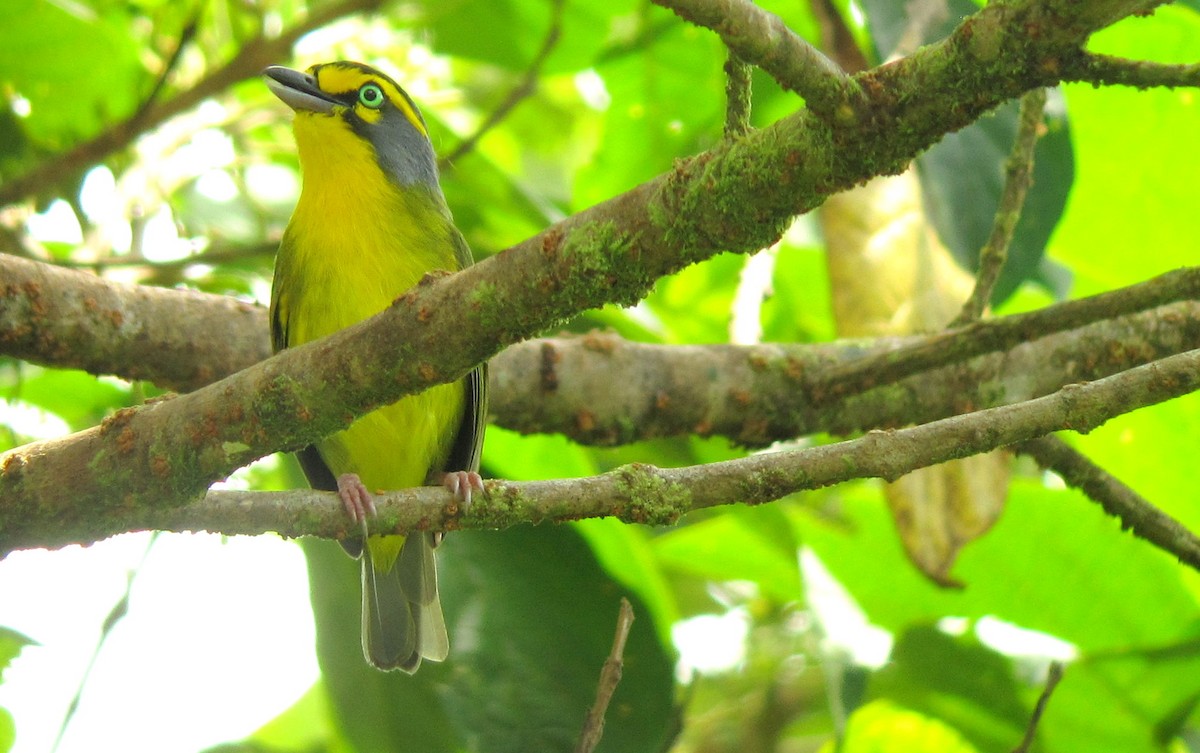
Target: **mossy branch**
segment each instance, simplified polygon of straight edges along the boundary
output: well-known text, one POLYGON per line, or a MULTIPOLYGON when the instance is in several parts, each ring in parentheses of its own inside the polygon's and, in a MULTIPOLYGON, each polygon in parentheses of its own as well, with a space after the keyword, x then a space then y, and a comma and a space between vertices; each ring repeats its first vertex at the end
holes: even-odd
POLYGON ((508 344, 545 330, 574 313, 606 303, 631 303, 641 298, 657 278, 725 250, 753 251, 776 241, 791 218, 820 204, 828 195, 880 174, 896 172, 945 133, 968 124, 993 107, 1032 88, 1056 83, 1057 67, 1046 62, 1075 55, 1093 31, 1154 3, 1107 0, 1084 5, 1064 0, 1027 1, 988 5, 943 42, 854 77, 862 96, 833 123, 807 109, 678 164, 673 171, 559 223, 527 241, 449 278, 427 280, 380 315, 328 338, 278 355, 194 393, 118 413, 100 426, 66 438, 27 445, 0 456, 0 551, 27 545, 48 530, 63 538, 103 536, 91 523, 100 515, 125 519, 199 499, 211 483, 270 451, 294 450, 342 428, 378 406, 458 377, 508 344))

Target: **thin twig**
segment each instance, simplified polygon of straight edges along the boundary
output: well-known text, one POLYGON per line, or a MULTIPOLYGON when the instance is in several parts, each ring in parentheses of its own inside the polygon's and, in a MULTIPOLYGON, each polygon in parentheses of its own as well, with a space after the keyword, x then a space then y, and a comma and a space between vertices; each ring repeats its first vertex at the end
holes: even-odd
POLYGON ((827 119, 857 91, 857 85, 839 66, 794 32, 779 17, 760 8, 748 0, 653 0, 656 4, 671 10, 685 20, 713 31, 743 60, 761 68, 778 81, 782 87, 800 94, 813 112, 827 119))
POLYGON ((579 740, 575 748, 575 753, 591 753, 599 743, 603 734, 606 712, 612 697, 621 679, 623 668, 623 652, 634 617, 632 608, 628 600, 622 596, 620 610, 611 651, 602 668, 596 694, 595 702, 587 714, 579 740))
POLYGON ((1046 102, 1046 89, 1037 87, 1022 96, 1015 142, 1006 163, 1005 182, 995 215, 991 232, 980 252, 979 266, 973 291, 958 315, 951 323, 951 327, 964 325, 981 318, 1008 256, 1008 252, 1032 181, 1035 148, 1043 122, 1042 117, 1046 102))
POLYGON ((130 119, 134 121, 141 119, 149 108, 157 102, 169 79, 182 58, 182 52, 195 36, 205 4, 202 2, 197 4, 191 16, 181 30, 174 47, 149 93, 130 119))
POLYGON ((1087 82, 1096 86, 1107 85, 1126 85, 1144 89, 1155 87, 1200 87, 1200 63, 1186 64, 1166 64, 1085 52, 1081 53, 1062 62, 1062 81, 1087 82))
POLYGON ((1015 446, 1017 451, 1030 456, 1042 467, 1053 471, 1063 478, 1066 484, 1081 491, 1098 504, 1109 514, 1120 520, 1122 527, 1174 556, 1188 565, 1200 571, 1200 538, 1058 437, 1048 436, 1023 442, 1015 446))
POLYGON ((490 113, 471 135, 466 138, 447 154, 439 158, 439 168, 446 169, 475 148, 482 137, 499 124, 522 101, 533 94, 536 89, 538 77, 548 57, 560 40, 564 0, 553 0, 550 24, 540 48, 519 82, 508 94, 496 109, 490 113))
POLYGON ((1170 271, 1140 285, 1067 302, 1051 307, 990 322, 978 321, 946 331, 916 343, 912 346, 848 361, 822 372, 820 378, 805 384, 811 399, 822 404, 867 390, 925 370, 935 364, 948 365, 985 353, 1008 349, 1033 338, 1077 328, 1086 322, 1115 317, 1173 302, 1200 298, 1200 267, 1170 271))
POLYGON ((1038 726, 1051 695, 1062 678, 1064 670, 1063 664, 1059 662, 1051 662, 1048 669, 1048 675, 1043 689, 1032 713, 1022 741, 1017 747, 1013 749, 1012 753, 1027 753, 1033 741, 1038 726))
POLYGON ((729 50, 727 59, 724 65, 726 76, 726 116, 724 133, 726 138, 731 138, 746 132, 750 129, 751 99, 751 67, 736 54, 733 50, 729 50))

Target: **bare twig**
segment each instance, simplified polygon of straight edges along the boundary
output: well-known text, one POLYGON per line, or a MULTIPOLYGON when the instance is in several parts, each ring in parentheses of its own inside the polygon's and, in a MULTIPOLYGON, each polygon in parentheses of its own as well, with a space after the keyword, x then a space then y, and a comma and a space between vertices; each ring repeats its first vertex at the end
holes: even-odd
POLYGON ((685 20, 716 32, 730 49, 746 62, 758 66, 774 78, 786 89, 799 93, 812 111, 827 119, 857 91, 857 85, 837 65, 809 43, 791 31, 779 17, 760 8, 748 0, 653 0, 657 4, 670 9, 685 20))
POLYGON ((1080 490, 1137 536, 1172 554, 1182 562, 1200 571, 1200 538, 1140 495, 1059 438, 1048 436, 1020 443, 1016 447, 1017 451, 1031 456, 1042 467, 1053 471, 1063 478, 1066 484, 1080 490))
POLYGON ((540 48, 519 82, 474 131, 447 154, 439 158, 439 167, 443 169, 453 166, 455 162, 473 150, 484 135, 504 120, 520 102, 533 94, 536 89, 538 77, 547 59, 561 37, 562 15, 565 0, 553 0, 552 5, 550 24, 540 48))
POLYGON ((1023 208, 1027 192, 1032 182, 1035 149, 1042 123, 1042 116, 1046 101, 1046 90, 1038 87, 1022 97, 1015 142, 1006 163, 1006 177, 990 235, 980 252, 979 266, 973 291, 956 318, 951 322, 950 327, 961 326, 981 318, 991 298, 992 292, 1007 259, 1010 245, 1023 208))
POLYGON ((596 694, 595 702, 587 714, 579 740, 575 748, 575 753, 591 753, 599 743, 603 734, 606 712, 612 697, 621 679, 623 668, 623 652, 634 617, 632 607, 626 598, 622 597, 620 604, 620 610, 611 651, 602 668, 596 694))
POLYGON ((1047 678, 1042 692, 1039 697, 1026 729, 1025 734, 1020 744, 1011 753, 1027 753, 1034 740, 1037 728, 1051 695, 1062 678, 1064 670, 1063 664, 1059 662, 1050 662, 1047 678))

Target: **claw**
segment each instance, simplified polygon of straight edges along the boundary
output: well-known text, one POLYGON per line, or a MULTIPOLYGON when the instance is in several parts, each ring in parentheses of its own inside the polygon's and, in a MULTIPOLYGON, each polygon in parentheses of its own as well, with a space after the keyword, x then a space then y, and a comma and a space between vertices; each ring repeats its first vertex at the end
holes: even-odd
POLYGON ((469 471, 454 471, 435 475, 434 482, 440 482, 458 501, 462 502, 464 512, 470 507, 473 492, 483 493, 484 489, 482 478, 477 472, 469 471))
POLYGON ((363 484, 357 474, 351 473, 346 473, 339 476, 337 480, 338 494, 347 513, 354 522, 359 523, 365 522, 368 516, 375 516, 377 512, 372 496, 363 484))

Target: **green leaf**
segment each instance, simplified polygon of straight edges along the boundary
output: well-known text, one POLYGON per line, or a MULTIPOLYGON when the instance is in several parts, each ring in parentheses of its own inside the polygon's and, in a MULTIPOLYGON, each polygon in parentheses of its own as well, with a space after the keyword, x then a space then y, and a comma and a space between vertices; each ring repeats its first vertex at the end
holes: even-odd
MULTIPOLYGON (((1020 102, 1011 101, 960 131, 949 134, 916 160, 927 211, 938 233, 960 266, 974 273, 978 268, 980 250, 989 237, 1004 188, 1004 168, 1016 136, 1020 102)), ((1053 291, 1053 281, 1043 278, 1042 265, 1047 243, 1063 213, 1074 178, 1074 165, 1069 124, 1064 99, 1057 90, 1049 90, 1043 122, 1046 129, 1035 147, 1033 178, 1008 253, 1008 257, 992 295, 993 305, 1003 302, 1024 280, 1034 280, 1053 291)))
POLYGON ((47 369, 25 366, 22 371, 23 378, 11 387, 11 395, 19 400, 57 415, 76 431, 96 424, 111 412, 129 404, 131 399, 129 390, 108 381, 104 381, 82 371, 47 369))
POLYGON ((43 0, 9 0, 5 8, 5 22, 0 25, 0 88, 10 89, 29 101, 30 113, 22 121, 26 136, 42 147, 60 149, 97 133, 105 125, 133 113, 144 72, 138 60, 137 45, 131 35, 130 19, 119 4, 107 4, 102 9, 85 3, 56 3, 43 0))
POLYGON ((616 580, 639 597, 650 612, 662 645, 671 645, 670 628, 680 617, 675 595, 670 586, 654 553, 653 542, 648 529, 643 526, 624 524, 613 517, 579 521, 573 525, 591 548, 600 565, 616 580))
POLYGON ((796 519, 805 541, 858 602, 872 622, 897 632, 950 615, 975 619, 988 615, 1065 639, 1077 646, 1083 659, 1070 665, 1043 724, 1063 741, 1078 735, 1084 742, 1070 745, 1071 750, 1153 751, 1155 731, 1200 690, 1200 605, 1185 583, 1181 566, 1164 553, 1122 531, 1117 523, 1076 492, 1048 490, 1030 479, 1015 479, 1005 513, 990 533, 964 550, 955 572, 967 583, 963 591, 942 591, 917 575, 900 548, 889 516, 875 489, 865 483, 845 488, 846 519, 839 529, 799 514, 796 519))
MULTIPOLYGON (((1200 122, 1200 99, 1188 88, 1138 90, 1131 87, 1094 87, 1088 83, 1063 86, 1070 109, 1078 174, 1083 178, 1073 190, 1070 204, 1050 246, 1051 255, 1074 270, 1076 295, 1083 296, 1144 280, 1156 274, 1196 263, 1196 175, 1200 175, 1200 150, 1195 149, 1196 122, 1200 122)), ((1094 35, 1087 44, 1090 51, 1130 58, 1187 63, 1200 59, 1200 13, 1170 5, 1157 8, 1153 16, 1121 22, 1094 35)))
POLYGON ((775 505, 750 508, 740 507, 669 531, 652 540, 652 548, 664 568, 716 581, 747 580, 756 583, 766 595, 780 603, 794 601, 802 595, 796 544, 789 534, 789 527, 782 511, 775 505), (782 533, 786 540, 775 539, 777 533, 782 533))
POLYGON ((871 677, 869 687, 871 697, 886 699, 904 707, 941 720, 954 728, 980 750, 1009 750, 1023 737, 1031 710, 1025 707, 1009 660, 970 637, 955 638, 929 626, 918 626, 908 630, 897 640, 887 666, 871 677))
POLYGON ((0 626, 0 683, 3 683, 3 673, 8 668, 24 647, 32 645, 39 645, 36 641, 11 628, 0 626))
POLYGON ((598 150, 589 164, 575 174, 573 207, 583 208, 610 198, 670 169, 676 156, 696 153, 713 145, 722 135, 725 103, 722 64, 726 54, 719 40, 710 32, 683 23, 659 8, 651 7, 640 20, 643 36, 638 39, 639 48, 609 57, 596 67, 612 102, 606 111, 598 150))
MULTIPOLYGON (((435 49, 447 55, 487 62, 514 70, 523 70, 531 64, 543 42, 550 25, 552 3, 541 0, 460 0, 454 4, 426 3, 427 27, 432 30, 435 49)), ((559 40, 546 65, 547 71, 578 70, 590 66, 608 40, 618 19, 635 6, 632 0, 602 3, 577 1, 564 3, 559 40)))
POLYGON ((248 739, 262 749, 278 753, 293 752, 302 753, 324 749, 332 732, 329 723, 332 717, 328 693, 323 683, 319 680, 291 706, 251 735, 248 739))
POLYGON ((1070 641, 1084 651, 1125 649, 1170 644, 1200 636, 1200 606, 1181 580, 1181 567, 1164 553, 1122 531, 1118 523, 1073 490, 1049 490, 1030 479, 1014 479, 1005 513, 989 533, 963 550, 955 573, 968 585, 962 591, 941 590, 918 575, 901 550, 892 521, 874 488, 860 484, 847 494, 847 512, 853 536, 801 515, 797 518, 803 538, 878 625, 896 631, 915 623, 929 623, 946 614, 974 618, 990 615, 1070 641), (1155 604, 1154 610, 1143 609, 1143 604, 1155 604))
POLYGON ((843 743, 835 748, 832 743, 822 748, 822 753, 910 753, 916 752, 959 753, 976 753, 977 749, 952 728, 942 722, 885 701, 875 701, 855 711, 849 718, 843 743))
POLYGON ((620 596, 625 595, 634 603, 636 617, 626 650, 624 674, 609 710, 601 751, 659 751, 671 732, 673 669, 648 610, 604 574, 587 547, 570 527, 514 528, 503 532, 456 532, 440 549, 441 591, 451 639, 451 656, 443 665, 426 663, 414 677, 367 668, 360 650, 357 565, 325 542, 307 542, 318 631, 318 654, 339 727, 357 751, 541 751, 570 750, 578 736, 586 709, 592 704, 600 670, 611 646, 620 596))

